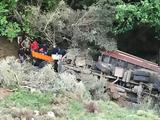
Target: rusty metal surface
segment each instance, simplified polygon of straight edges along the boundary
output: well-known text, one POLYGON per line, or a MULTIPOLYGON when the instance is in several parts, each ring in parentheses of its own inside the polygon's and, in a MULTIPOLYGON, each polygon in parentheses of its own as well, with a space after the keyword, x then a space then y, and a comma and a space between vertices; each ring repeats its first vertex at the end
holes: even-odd
POLYGON ((117 59, 122 60, 124 61, 138 66, 149 69, 150 70, 152 70, 156 72, 160 72, 160 66, 159 68, 158 64, 154 63, 138 57, 124 52, 117 50, 115 51, 106 51, 102 54, 110 56, 117 59))

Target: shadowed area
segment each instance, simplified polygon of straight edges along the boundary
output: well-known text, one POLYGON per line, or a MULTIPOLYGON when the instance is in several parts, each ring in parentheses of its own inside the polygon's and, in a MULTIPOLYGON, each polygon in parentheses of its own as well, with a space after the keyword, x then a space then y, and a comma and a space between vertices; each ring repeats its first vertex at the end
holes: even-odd
POLYGON ((9 42, 11 41, 4 39, 6 38, 0 38, 0 58, 3 58, 7 56, 16 56, 17 57, 18 46, 16 42, 17 41, 9 42))
POLYGON ((141 57, 145 59, 150 60, 154 62, 158 62, 158 51, 160 47, 160 41, 155 39, 154 34, 154 29, 146 25, 143 25, 139 26, 133 30, 121 35, 119 35, 118 43, 118 49, 125 52, 141 57))

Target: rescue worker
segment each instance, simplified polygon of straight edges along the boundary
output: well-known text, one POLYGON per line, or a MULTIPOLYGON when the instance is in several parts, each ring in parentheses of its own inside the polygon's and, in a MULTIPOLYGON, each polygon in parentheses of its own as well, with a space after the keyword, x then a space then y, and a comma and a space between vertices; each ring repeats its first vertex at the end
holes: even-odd
POLYGON ((18 36, 17 41, 20 48, 25 48, 26 49, 30 47, 30 41, 29 37, 25 37, 25 35, 21 36, 18 36))
MULTIPOLYGON (((31 43, 30 43, 30 51, 31 51, 31 56, 32 56, 32 53, 34 51, 34 52, 38 52, 39 46, 38 42, 35 40, 34 41, 31 41, 31 43)), ((31 60, 33 65, 37 66, 39 62, 37 60, 36 58, 33 57, 31 57, 31 60), (38 63, 37 62, 38 62, 38 63)))
POLYGON ((60 49, 58 54, 62 56, 61 57, 58 61, 58 68, 57 69, 59 73, 63 72, 64 68, 63 67, 63 62, 66 54, 66 50, 64 49, 60 49))
MULTIPOLYGON (((54 46, 54 47, 49 53, 49 55, 51 55, 55 57, 56 55, 57 57, 60 50, 58 47, 54 46)), ((55 72, 58 72, 58 60, 56 58, 52 58, 54 59, 54 68, 55 72)))
POLYGON ((41 68, 45 66, 45 61, 44 61, 40 59, 36 59, 35 64, 34 62, 34 66, 39 66, 37 67, 41 68))
POLYGON ((18 36, 17 41, 17 42, 19 46, 19 48, 23 48, 23 41, 22 36, 18 36))
MULTIPOLYGON (((35 64, 34 65, 39 67, 40 68, 44 67, 46 63, 45 61, 40 59, 36 59, 35 64)), ((43 47, 39 48, 38 52, 42 54, 46 54, 45 48, 42 46, 43 47)))
POLYGON ((40 48, 39 47, 39 52, 43 54, 47 55, 48 49, 46 44, 44 42, 40 48))
POLYGON ((35 39, 31 44, 30 47, 31 51, 38 51, 39 47, 38 43, 35 39))
POLYGON ((54 46, 54 47, 51 52, 53 54, 58 54, 60 50, 58 47, 54 46))
POLYGON ((66 54, 66 50, 64 49, 60 49, 58 54, 62 55, 62 57, 66 54))
POLYGON ((21 63, 23 63, 27 57, 26 57, 24 48, 20 48, 18 52, 18 55, 21 63))
POLYGON ((44 50, 45 49, 41 48, 39 49, 39 53, 45 54, 44 50))
POLYGON ((27 49, 31 48, 30 47, 30 38, 28 37, 26 37, 23 43, 24 47, 27 49))
POLYGON ((138 86, 134 86, 133 90, 132 88, 133 92, 137 93, 137 100, 138 104, 140 104, 142 100, 143 86, 142 82, 140 82, 138 86))
POLYGON ((137 100, 139 104, 142 102, 142 98, 143 86, 141 81, 138 87, 137 96, 137 100))
POLYGON ((46 53, 47 55, 48 49, 48 48, 46 43, 43 43, 42 47, 45 55, 46 53))

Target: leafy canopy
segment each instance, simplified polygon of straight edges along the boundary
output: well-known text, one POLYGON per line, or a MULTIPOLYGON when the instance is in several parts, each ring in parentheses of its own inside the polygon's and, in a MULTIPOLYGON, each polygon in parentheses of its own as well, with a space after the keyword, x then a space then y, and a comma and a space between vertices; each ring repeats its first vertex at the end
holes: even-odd
POLYGON ((150 26, 155 28, 157 32, 160 30, 160 0, 143 0, 145 1, 137 2, 133 3, 125 4, 118 5, 116 10, 117 12, 116 16, 116 20, 118 24, 115 31, 117 33, 122 33, 130 30, 134 28, 132 27, 142 24, 146 24, 150 25, 150 26))
MULTIPOLYGON (((10 20, 9 18, 11 10, 7 8, 11 8, 11 6, 9 7, 10 4, 6 4, 3 0, 1 3, 0 1, 0 34, 1 36, 5 36, 9 38, 11 40, 16 37, 18 32, 20 32, 20 28, 18 24, 18 23, 15 22, 10 20)), ((12 3, 13 7, 12 8, 15 6, 15 2, 12 1, 12 3)))

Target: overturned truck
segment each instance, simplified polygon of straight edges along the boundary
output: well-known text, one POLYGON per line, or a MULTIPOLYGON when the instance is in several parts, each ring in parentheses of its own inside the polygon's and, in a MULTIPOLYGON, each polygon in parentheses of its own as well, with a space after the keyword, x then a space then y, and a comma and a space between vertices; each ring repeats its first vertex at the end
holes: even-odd
MULTIPOLYGON (((160 67, 156 64, 152 62, 143 59, 127 53, 117 50, 115 51, 104 51, 99 57, 97 61, 93 61, 86 53, 80 55, 81 51, 77 52, 75 56, 74 53, 67 54, 63 57, 63 69, 62 71, 68 71, 77 76, 77 80, 81 80, 82 79, 82 75, 88 76, 93 75, 91 76, 96 76, 96 78, 101 80, 102 78, 108 82, 110 82, 106 85, 104 85, 107 91, 111 92, 112 96, 114 93, 114 98, 118 98, 122 96, 133 102, 140 102, 143 98, 147 96, 147 97, 150 96, 154 98, 159 99, 160 97, 159 92, 160 94, 160 67), (116 92, 117 95, 115 95, 116 92)), ((54 56, 45 56, 40 55, 40 58, 43 58, 43 60, 50 62, 55 60, 57 58, 54 56)), ((38 57, 33 54, 32 53, 33 57, 38 57)), ((62 62, 57 62, 60 63, 62 62)))
POLYGON ((127 53, 117 50, 115 51, 108 51, 102 52, 102 54, 96 62, 91 61, 87 63, 85 60, 88 60, 84 57, 76 58, 75 63, 75 64, 70 65, 68 63, 65 67, 73 70, 77 73, 81 73, 83 72, 86 74, 92 74, 98 78, 101 79, 101 77, 105 78, 110 84, 106 88, 106 89, 110 89, 114 87, 117 88, 117 92, 119 90, 121 91, 119 93, 128 99, 130 99, 130 95, 133 99, 133 95, 136 99, 135 101, 132 100, 133 102, 139 102, 142 98, 146 96, 150 96, 156 98, 156 99, 160 97, 159 95, 160 91, 160 67, 156 64, 152 62, 143 59, 127 53))

